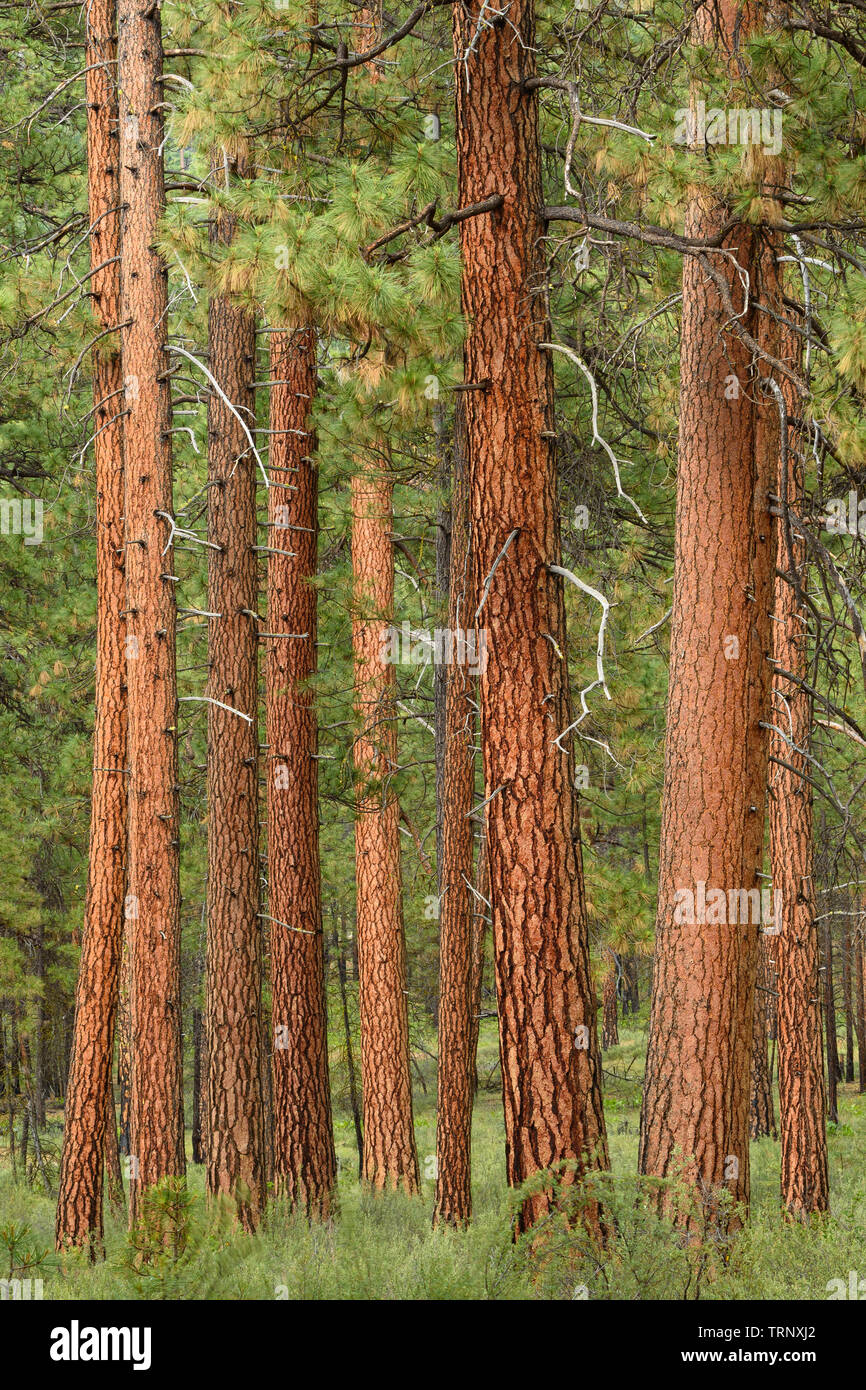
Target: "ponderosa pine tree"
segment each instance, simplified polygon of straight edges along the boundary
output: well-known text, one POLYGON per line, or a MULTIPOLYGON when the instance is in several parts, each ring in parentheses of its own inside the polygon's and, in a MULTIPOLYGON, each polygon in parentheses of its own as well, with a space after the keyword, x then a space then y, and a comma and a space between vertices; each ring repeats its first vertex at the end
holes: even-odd
MULTIPOLYGON (((820 1001, 819 949, 813 871, 813 807, 808 758, 811 738, 812 698, 803 687, 809 669, 807 611, 803 598, 808 578, 806 543, 780 520, 776 543, 776 580, 773 633, 774 698, 769 809, 770 851, 774 890, 780 894, 781 916, 770 944, 777 992, 779 1119, 781 1147, 781 1195, 784 1208, 790 1217, 801 1220, 830 1208, 820 1001)), ((790 423, 796 419, 798 404, 790 382, 780 383, 788 424, 779 462, 778 496, 799 511, 804 493, 803 432, 790 423)), ((784 328, 781 356, 799 371, 803 358, 796 324, 784 328)))
POLYGON ((170 364, 167 352, 167 269, 156 247, 164 201, 163 145, 164 141, 161 16, 156 5, 142 10, 135 0, 118 0, 118 69, 122 227, 121 289, 123 322, 125 525, 129 777, 127 914, 131 948, 131 1027, 132 1047, 130 1208, 133 1223, 139 1214, 141 1194, 165 1179, 181 1179, 185 1173, 181 1041, 179 878, 178 710, 176 664, 176 602, 174 592, 170 364))
POLYGON ((117 53, 115 0, 94 0, 85 13, 88 189, 88 213, 90 224, 91 298, 103 338, 93 349, 93 442, 96 482, 96 562, 97 616, 94 737, 87 889, 70 1074, 66 1092, 64 1142, 60 1170, 56 1225, 56 1246, 89 1244, 93 1256, 103 1236, 103 1159, 108 1123, 116 1150, 111 1075, 122 939, 126 862, 127 785, 124 556, 123 391, 121 351, 119 136, 115 62, 117 53))
POLYGON ((394 608, 393 487, 387 447, 381 438, 360 457, 352 482, 353 639, 355 706, 359 730, 355 739, 357 925, 363 1103, 363 1180, 375 1189, 402 1187, 410 1193, 418 1191, 420 1180, 414 1134, 410 1063, 398 800, 392 781, 397 769, 397 739, 394 667, 386 659, 386 634, 394 608))
POLYGON ((268 632, 295 634, 294 638, 270 638, 267 663, 268 847, 272 1014, 274 1036, 272 1066, 275 1182, 294 1207, 309 1217, 326 1220, 335 1208, 336 1170, 329 1076, 319 832, 317 720, 310 680, 316 673, 317 610, 318 480, 311 416, 317 389, 317 340, 313 327, 270 332, 270 407, 268 571, 268 632))
MULTIPOLYGON (((478 604, 467 625, 486 630, 487 661, 479 682, 487 833, 505 1118, 507 1178, 515 1187, 540 1169, 569 1164, 564 1180, 571 1183, 588 1167, 607 1165, 600 1064, 575 803, 573 750, 561 737, 571 725, 566 653, 566 620, 560 552, 553 417, 553 363, 541 345, 550 339, 545 276, 537 96, 523 85, 534 75, 535 16, 532 0, 521 0, 506 13, 486 18, 476 4, 454 7, 459 205, 464 209, 499 194, 500 209, 461 222, 462 302, 468 330, 464 354, 471 525, 478 604)), ((550 1207, 547 1189, 525 1202, 519 1222, 525 1229, 550 1207)))
POLYGON ((602 991, 602 1047, 606 1049, 618 1045, 617 976, 618 972, 617 959, 613 952, 609 951, 610 964, 604 975, 602 991))
MULTIPOLYGON (((398 799, 392 783, 398 764, 394 668, 385 658, 385 634, 394 614, 393 485, 387 441, 377 436, 358 458, 358 468, 352 479, 352 551, 353 597, 352 622, 354 699, 358 730, 353 748, 356 789, 355 859, 363 1117, 362 1179, 375 1189, 403 1187, 408 1193, 418 1192, 420 1181, 413 1118, 398 799)), ((364 6, 352 20, 359 53, 369 51, 381 33, 381 11, 364 6)), ((373 377, 387 370, 386 351, 375 348, 371 363, 373 377)), ((374 86, 382 74, 376 61, 366 68, 374 86)))
MULTIPOLYGON (((208 1070, 207 1183, 208 1193, 232 1198, 242 1228, 254 1231, 264 1204, 266 1187, 261 1051, 262 935, 259 902, 258 729, 256 460, 250 443, 254 426, 256 341, 254 315, 224 293, 210 298, 208 318, 209 368, 218 387, 208 398, 208 594, 209 618, 207 964, 207 1006, 208 1070)), ((212 175, 220 189, 247 175, 247 159, 212 152, 212 175)), ((210 230, 212 244, 230 245, 237 229, 234 217, 217 208, 210 230)))
POLYGON ((852 980, 852 970, 853 950, 850 926, 846 924, 843 942, 843 987, 845 1018, 845 1082, 852 1083, 854 1079, 853 1044, 854 1018, 852 980))
POLYGON ((473 1085, 473 1094, 477 1093, 478 1081, 477 1058, 482 1006, 485 955, 488 927, 490 920, 488 863, 485 832, 476 833, 477 847, 471 953, 470 996, 470 1066, 473 1085))
MULTIPOLYGON (((749 1200, 749 1103, 758 922, 739 906, 760 887, 766 786, 772 543, 768 496, 777 475, 769 400, 758 401, 754 354, 737 330, 755 329, 754 293, 746 304, 739 267, 758 285, 761 240, 756 226, 733 222, 727 203, 696 177, 686 208, 685 236, 698 242, 719 237, 729 256, 685 256, 683 270, 678 471, 673 608, 654 979, 639 1159, 640 1172, 661 1178, 682 1174, 695 1183, 713 1216, 722 1190, 743 1205, 749 1200), (710 888, 735 905, 708 922, 696 904, 710 888), (691 894, 697 911, 676 910, 689 900, 677 894, 691 894)), ((691 39, 736 73, 736 50, 746 22, 738 0, 724 0, 696 12, 691 39)), ((702 145, 693 152, 696 168, 713 153, 702 145)))
POLYGON ((441 666, 445 674, 445 723, 443 769, 441 858, 439 886, 440 955, 439 974, 437 1102, 437 1169, 434 1220, 461 1227, 471 1219, 471 1130, 474 1088, 472 952, 476 902, 473 881, 474 837, 472 817, 475 777, 476 662, 469 655, 482 656, 470 621, 476 607, 468 510, 469 501, 462 403, 457 403, 451 509, 450 578, 448 615, 449 647, 441 666), (470 631, 469 644, 460 649, 461 634, 470 631))
POLYGON ((826 1089, 827 1101, 826 1110, 827 1118, 831 1123, 838 1124, 838 1084, 840 1077, 835 996, 833 939, 831 922, 828 918, 824 923, 822 932, 823 958, 821 972, 824 1012, 824 1030, 827 1085, 826 1089))

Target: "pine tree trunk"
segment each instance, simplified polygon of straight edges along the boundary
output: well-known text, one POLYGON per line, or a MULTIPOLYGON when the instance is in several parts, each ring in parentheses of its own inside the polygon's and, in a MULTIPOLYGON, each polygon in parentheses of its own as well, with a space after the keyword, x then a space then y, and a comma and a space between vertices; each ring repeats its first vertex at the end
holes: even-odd
MULTIPOLYGON (((811 696, 783 675, 775 674, 769 810, 770 846, 774 892, 779 894, 780 915, 769 953, 775 968, 781 1158, 781 1198, 786 1212, 797 1220, 828 1209, 829 1197, 819 979, 819 955, 813 874, 813 810, 811 786, 806 779, 812 720, 811 696)), ((808 679, 807 612, 791 583, 776 578, 773 635, 773 666, 800 681, 808 679)), ((780 458, 779 496, 800 512, 803 493, 802 434, 789 425, 784 460, 780 458)), ((806 547, 780 521, 776 544, 776 568, 804 587, 807 581, 806 547)), ((801 341, 793 326, 783 331, 781 358, 799 371, 802 359, 801 341)), ((789 382, 780 382, 789 420, 797 415, 798 403, 789 382)))
MULTIPOLYGON (((262 938, 259 897, 256 463, 243 422, 251 430, 255 405, 255 322, 253 316, 226 296, 214 296, 209 305, 209 367, 236 414, 213 392, 208 403, 208 600, 209 620, 207 964, 208 1102, 207 1189, 210 1195, 233 1198, 241 1227, 249 1232, 256 1228, 265 1199, 264 1144, 261 1063, 262 938)), ((231 244, 235 231, 233 219, 217 213, 210 232, 214 243, 231 244)), ((226 165, 225 179, 246 176, 245 166, 238 159, 226 165)), ((213 152, 213 169, 223 171, 222 151, 213 152)))
MULTIPOLYGON (((767 777, 770 617, 774 552, 767 494, 775 483, 779 431, 775 401, 752 405, 756 395, 751 353, 734 331, 722 297, 698 258, 686 255, 683 266, 679 448, 674 587, 655 961, 639 1162, 641 1173, 661 1177, 680 1171, 699 1188, 712 1220, 721 1191, 745 1207, 749 1199, 749 1108, 758 917, 740 895, 759 890, 767 777), (701 895, 719 889, 726 899, 721 922, 702 922, 701 895), (728 915, 749 920, 728 925, 728 915)), ((705 187, 693 186, 687 206, 684 235, 701 240, 718 236, 731 214, 705 187)), ((756 228, 741 224, 730 229, 722 241, 749 276, 753 299, 760 298, 771 258, 759 260, 756 228)), ((740 17, 734 0, 723 0, 716 12, 699 11, 694 39, 729 54, 740 17)), ((741 280, 729 257, 711 260, 745 328, 756 332, 755 309, 744 305, 741 280)), ((703 1217, 688 1215, 684 1222, 699 1225, 703 1217)))
MULTIPOLYGON (((538 287, 545 277, 537 100, 522 84, 534 75, 534 13, 532 0, 519 0, 506 14, 480 22, 477 3, 454 7, 454 46, 460 78, 456 85, 459 203, 464 207, 498 194, 504 200, 499 210, 461 222, 463 311, 469 328, 464 357, 466 400, 472 539, 487 657, 479 688, 488 845, 509 1185, 517 1186, 538 1170, 577 1159, 565 1181, 577 1182, 584 1167, 607 1166, 598 1038, 589 966, 588 935, 575 807, 573 750, 555 741, 570 725, 563 577, 549 568, 560 563, 551 355, 538 347, 550 334, 547 304, 538 287)), ((550 1208, 550 1190, 545 1188, 526 1200, 518 1221, 524 1230, 550 1208)))
POLYGON ((477 903, 473 890, 474 833, 471 816, 475 781, 475 728, 476 680, 465 659, 469 649, 459 650, 458 631, 467 627, 476 606, 468 514, 468 483, 462 410, 459 403, 456 414, 451 526, 448 662, 441 661, 439 669, 445 672, 445 732, 443 756, 442 835, 439 893, 440 935, 438 1033, 437 1166, 434 1224, 467 1225, 471 1218, 471 1131, 474 1085, 472 965, 473 922, 477 903))
POLYGON ((382 658, 383 635, 393 616, 394 589, 392 483, 383 458, 370 450, 352 481, 352 560, 354 580, 353 631, 355 700, 359 729, 354 752, 357 791, 356 854, 358 959, 360 982, 361 1053, 364 1123, 363 1179, 375 1189, 403 1186, 409 1193, 419 1190, 419 1175, 413 1123, 399 833, 399 805, 390 780, 397 768, 397 743, 394 704, 395 669, 382 658))
POLYGON ((602 1049, 607 1049, 618 1045, 617 983, 618 967, 618 961, 613 952, 609 952, 611 963, 609 968, 605 975, 602 994, 602 1049))
POLYGON ((345 949, 341 934, 341 921, 336 917, 332 937, 337 959, 339 984, 346 1053, 347 1079, 358 1157, 358 1180, 363 1178, 363 1137, 362 1108, 358 1093, 352 1035, 349 1011, 347 985, 347 963, 345 949))
MULTIPOLYGON (((91 1254, 101 1242, 103 1231, 102 1200, 105 1119, 111 1087, 112 1052, 123 924, 127 809, 126 675, 124 654, 125 602, 123 528, 122 372, 119 335, 109 334, 93 351, 93 420, 97 503, 97 635, 95 711, 88 874, 72 1055, 65 1104, 65 1128, 56 1220, 56 1245, 91 1243, 91 1254)), ((94 0, 87 11, 86 58, 87 139, 91 267, 107 264, 89 282, 99 328, 119 329, 121 309, 119 254, 120 232, 114 0, 94 0)))
POLYGON ((167 331, 167 270, 156 248, 164 203, 162 46, 160 8, 141 9, 136 0, 118 0, 118 84, 120 95, 120 183, 123 249, 121 264, 125 406, 124 444, 129 784, 129 852, 127 909, 132 953, 131 1221, 138 1218, 142 1193, 166 1179, 180 1179, 185 1173, 181 1044, 179 880, 179 810, 177 744, 176 616, 170 522, 172 507, 171 407, 167 331))
POLYGON ((624 986, 623 1009, 623 1017, 628 1013, 633 1016, 637 1014, 640 1006, 639 991, 638 964, 636 956, 627 956, 623 964, 624 986))
MULTIPOLYGON (((355 742, 356 806, 357 943, 360 1008, 363 1103, 363 1147, 362 1178, 375 1189, 403 1186, 410 1193, 420 1189, 412 1104, 398 802, 389 782, 397 766, 397 732, 394 717, 394 669, 382 660, 380 649, 384 628, 393 617, 394 583, 392 486, 384 443, 365 457, 352 483, 353 640, 355 704, 361 730, 355 742)), ((381 34, 381 9, 365 7, 357 11, 354 22, 358 51, 372 47, 381 34)), ((366 69, 373 84, 381 77, 379 61, 366 69)))
POLYGON ((856 1004, 859 1089, 860 1094, 866 1093, 866 952, 864 952, 863 929, 861 924, 857 929, 854 988, 856 1004))
POLYGON ((845 1055, 845 1083, 854 1083, 854 1023, 852 977, 852 944, 850 928, 846 928, 843 943, 843 988, 846 1042, 845 1055))
POLYGON ((202 1127, 201 1118, 203 1106, 203 1050, 202 1046, 203 1028, 202 1012, 196 1008, 192 1012, 193 1070, 191 1137, 191 1159, 194 1165, 206 1163, 206 1156, 202 1140, 202 1127))
POLYGON ((34 927, 31 937, 33 956, 33 975, 39 984, 34 1008, 33 1031, 33 1113, 34 1129, 44 1128, 46 1123, 45 1102, 45 1061, 44 1050, 45 1016, 44 1000, 45 994, 45 949, 44 920, 40 917, 34 927))
POLYGON ((823 940, 824 962, 823 966, 824 988, 824 1017, 826 1041, 827 1089, 827 1117, 829 1122, 838 1124, 838 1093, 839 1065, 835 997, 835 988, 833 975, 834 959, 831 927, 829 921, 824 924, 823 940))
POLYGON ((194 1004, 192 1008, 193 1075, 191 1133, 191 1159, 194 1164, 207 1164, 207 1146, 205 1140, 207 1129, 207 1069, 205 1039, 205 1017, 200 1005, 206 963, 207 945, 207 878, 206 874, 201 915, 201 925, 192 986, 190 992, 194 1004))
POLYGON ((488 925, 490 920, 490 895, 486 836, 483 831, 478 836, 475 881, 476 896, 473 912, 470 991, 471 1009, 470 1062, 474 1097, 478 1093, 478 1079, 477 1059, 482 1005, 485 955, 488 925))
MULTIPOLYGON (((452 522, 452 499, 450 495, 454 476, 459 465, 455 457, 459 421, 455 418, 455 442, 451 447, 445 433, 444 410, 438 401, 433 408, 434 428, 436 437, 438 484, 443 493, 443 499, 437 510, 436 522, 435 567, 437 597, 446 609, 449 602, 451 571, 452 522)), ((436 805, 437 895, 441 896, 444 849, 445 759, 449 668, 445 662, 434 663, 433 682, 434 712, 434 744, 436 805)), ((436 1024, 438 1029, 438 1001, 436 1024)))
POLYGON ((268 819, 269 900, 274 1047, 272 1066, 275 1173, 277 1189, 287 1195, 292 1207, 323 1221, 333 1212, 336 1183, 336 1160, 331 1116, 319 836, 317 721, 310 681, 316 670, 317 602, 317 469, 312 459, 317 445, 309 421, 317 388, 316 335, 312 328, 270 334, 271 427, 270 462, 272 484, 269 493, 268 631, 304 634, 297 640, 270 639, 267 667, 268 819))
POLYGON ((774 985, 766 936, 762 936, 759 946, 754 1005, 754 1023, 751 1079, 750 1136, 753 1140, 768 1136, 777 1137, 774 1113, 771 1078, 768 1057, 768 1001, 774 985))

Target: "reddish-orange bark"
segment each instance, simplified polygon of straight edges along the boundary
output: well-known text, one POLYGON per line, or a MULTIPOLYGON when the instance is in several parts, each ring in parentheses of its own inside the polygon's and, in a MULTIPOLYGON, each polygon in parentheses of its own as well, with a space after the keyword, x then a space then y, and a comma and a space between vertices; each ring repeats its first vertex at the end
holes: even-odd
MULTIPOLYGON (((752 352, 734 330, 731 314, 702 261, 687 255, 683 270, 679 457, 671 655, 654 982, 639 1162, 641 1173, 670 1177, 682 1166, 714 1213, 721 1190, 743 1205, 749 1200, 749 1102, 758 919, 740 895, 760 888, 766 775, 773 529, 766 496, 775 484, 778 437, 775 403, 760 396, 752 352), (702 886, 738 895, 732 911, 725 905, 723 922, 683 921, 688 906, 678 893, 700 894, 702 886)), ((753 226, 737 225, 723 239, 733 258, 711 258, 743 327, 755 329, 754 292, 747 309, 734 258, 760 293, 760 234, 753 226)), ((713 13, 699 12, 693 37, 728 57, 742 17, 735 0, 723 0, 713 13)), ((685 221, 685 236, 699 240, 718 236, 730 210, 704 187, 692 188, 685 221)))
POLYGON ((123 256, 121 263, 124 389, 125 511, 129 788, 128 913, 131 949, 131 1006, 132 1064, 130 1185, 132 1221, 138 1218, 141 1194, 161 1181, 184 1176, 178 851, 179 819, 177 741, 176 616, 170 522, 172 507, 171 407, 167 331, 167 269, 156 248, 164 204, 162 43, 159 7, 141 8, 136 0, 118 0, 118 68, 123 256))
POLYGON ((391 781, 398 763, 394 699, 395 669, 383 659, 383 635, 393 616, 394 574, 392 531, 392 483, 383 452, 369 450, 352 481, 353 649, 356 712, 360 728, 354 752, 357 785, 356 850, 357 914, 364 1128, 363 1143, 363 1179, 376 1189, 401 1186, 411 1193, 419 1189, 419 1174, 414 1134, 410 1068, 398 800, 391 781))
POLYGON ((122 370, 120 352, 120 230, 114 0, 94 0, 87 12, 86 47, 87 139, 91 267, 103 266, 89 283, 99 328, 115 330, 93 349, 93 420, 96 492, 97 639, 93 770, 87 890, 71 1064, 65 1104, 65 1125, 56 1221, 56 1245, 89 1243, 94 1254, 103 1232, 102 1202, 105 1119, 110 1107, 113 1037, 117 1006, 125 879, 127 802, 127 755, 123 535, 122 370))
MULTIPOLYGON (((563 577, 550 569, 560 561, 551 356, 538 345, 549 340, 548 308, 540 288, 545 278, 537 98, 523 84, 534 75, 534 13, 532 0, 518 0, 506 13, 480 23, 477 3, 454 7, 454 50, 458 57, 457 124, 459 203, 464 207, 500 194, 499 210, 461 222, 462 302, 468 329, 465 351, 466 405, 472 539, 481 627, 487 630, 487 663, 479 681, 488 847, 509 1184, 518 1185, 538 1170, 564 1164, 572 1183, 585 1167, 608 1163, 601 1097, 601 1068, 589 964, 588 934, 575 806, 573 749, 557 739, 570 725, 563 577)), ((525 1202, 519 1222, 525 1228, 548 1209, 551 1195, 547 1188, 525 1202)))
MULTIPOLYGON (((255 1230, 266 1196, 261 1050, 262 948, 259 890, 256 462, 250 444, 255 404, 255 320, 249 311, 225 296, 213 296, 208 307, 209 370, 233 409, 214 391, 208 401, 208 611, 219 616, 209 618, 207 962, 207 1190, 211 1196, 224 1195, 234 1202, 238 1222, 245 1230, 255 1230)), ((229 245, 235 234, 234 219, 219 214, 210 228, 213 241, 229 245)), ((213 166, 228 178, 246 176, 246 160, 223 161, 222 151, 214 151, 213 166)))
POLYGON ((298 634, 297 639, 269 638, 267 659, 268 843, 273 1042, 272 1068, 275 1178, 278 1190, 286 1193, 292 1206, 311 1216, 326 1220, 335 1202, 336 1166, 330 1098, 319 838, 317 723, 310 679, 316 672, 317 603, 318 479, 314 458, 316 441, 309 422, 317 388, 316 333, 308 328, 270 334, 271 413, 268 560, 268 632, 298 634))
MULTIPOLYGON (((442 835, 439 893, 440 944, 437 1119, 437 1170, 434 1221, 465 1226, 471 1218, 471 1129, 474 1088, 473 953, 473 929, 477 904, 472 884, 474 849, 472 811, 475 777, 475 731, 476 681, 466 661, 445 664, 445 716, 442 835)), ((451 516, 450 584, 448 626, 452 636, 452 656, 457 654, 453 634, 465 629, 476 606, 468 525, 468 492, 461 412, 458 408, 451 516)))

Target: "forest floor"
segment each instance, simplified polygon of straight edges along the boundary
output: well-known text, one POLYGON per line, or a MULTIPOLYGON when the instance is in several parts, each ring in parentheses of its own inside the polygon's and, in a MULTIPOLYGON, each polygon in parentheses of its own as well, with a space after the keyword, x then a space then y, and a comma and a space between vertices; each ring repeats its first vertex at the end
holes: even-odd
MULTIPOLYGON (((335 1121, 340 1171, 340 1214, 329 1227, 309 1227, 272 1206, 263 1229, 254 1237, 233 1233, 229 1219, 205 1208, 203 1168, 190 1165, 180 1254, 137 1265, 127 1240, 124 1217, 106 1214, 106 1260, 93 1266, 77 1254, 61 1257, 53 1253, 54 1202, 50 1193, 13 1181, 7 1152, 0 1151, 0 1278, 39 1278, 44 1299, 195 1299, 199 1300, 344 1299, 470 1300, 475 1299, 750 1299, 827 1300, 835 1289, 848 1289, 851 1270, 866 1282, 866 1095, 858 1095, 856 1085, 840 1085, 840 1123, 829 1132, 832 1211, 829 1220, 804 1229, 784 1221, 778 1208, 779 1144, 768 1138, 751 1144, 753 1210, 747 1227, 731 1240, 712 1229, 703 1241, 687 1246, 653 1210, 636 1178, 640 1088, 646 1029, 620 1026, 620 1045, 604 1053, 607 1118, 613 1176, 607 1203, 615 1215, 616 1235, 603 1255, 565 1223, 553 1222, 540 1242, 512 1242, 510 1220, 514 1198, 506 1189, 495 1022, 484 1022, 479 1053, 480 1084, 473 1126, 473 1223, 469 1231, 431 1230, 435 1144, 435 1059, 420 1050, 416 1058, 426 1089, 417 1084, 414 1106, 423 1198, 364 1193, 358 1184, 353 1119, 337 1098, 335 1121)), ((54 1110, 44 1135, 49 1161, 56 1164, 62 1132, 62 1111, 54 1110)))

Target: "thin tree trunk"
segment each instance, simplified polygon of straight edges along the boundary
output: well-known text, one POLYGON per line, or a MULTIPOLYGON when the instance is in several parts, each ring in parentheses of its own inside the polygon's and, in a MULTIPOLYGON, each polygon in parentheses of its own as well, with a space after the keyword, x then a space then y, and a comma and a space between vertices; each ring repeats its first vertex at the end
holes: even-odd
MULTIPOLYGON (((453 499, 450 494, 457 465, 454 446, 450 446, 445 433, 444 409, 437 401, 433 409, 434 428, 436 438, 438 484, 444 495, 436 516, 435 570, 437 595, 442 604, 447 607, 450 600, 453 499)), ((444 853, 443 838, 445 794, 445 761, 449 667, 444 661, 434 663, 433 683, 434 707, 434 741, 436 804, 437 892, 441 898, 444 853)), ((460 427, 455 417, 455 435, 460 427)), ((436 1025, 438 1029, 438 1002, 436 1025)), ((459 413, 459 397, 457 407, 459 413)))
POLYGON ((349 1093, 355 1133, 358 1156, 358 1176, 360 1181, 363 1176, 363 1136, 362 1109, 358 1091, 348 1002, 346 954, 337 919, 333 931, 333 939, 337 960, 346 1053, 349 1093))
POLYGON ((458 402, 455 424, 454 472, 451 515, 449 622, 448 660, 439 665, 446 672, 441 851, 439 895, 440 909, 437 1105, 437 1157, 434 1225, 441 1221, 459 1227, 471 1220, 471 1129, 474 1087, 472 962, 473 925, 477 902, 472 885, 474 848, 472 812, 475 778, 475 717, 477 682, 467 660, 468 650, 465 641, 461 652, 458 634, 468 628, 476 605, 468 515, 468 481, 462 407, 458 402))
POLYGON ((317 346, 314 328, 270 334, 271 440, 269 459, 273 480, 269 492, 268 631, 301 634, 297 640, 271 639, 267 663, 268 825, 269 900, 274 1044, 272 1072, 276 1188, 309 1217, 326 1220, 333 1212, 336 1184, 336 1161, 331 1114, 319 834, 317 717, 310 682, 316 671, 317 604, 318 476, 314 460, 316 441, 310 419, 317 388, 317 346))
MULTIPOLYGON (((213 392, 208 403, 208 600, 209 620, 207 964, 208 1100, 207 1188, 210 1195, 233 1198, 241 1227, 251 1232, 258 1224, 266 1193, 261 1065, 262 939, 259 892, 256 462, 248 440, 255 409, 255 322, 251 313, 225 296, 213 296, 209 306, 209 367, 234 412, 213 392)), ((210 234, 214 244, 230 245, 236 232, 234 219, 217 212, 210 234)), ((217 176, 245 178, 246 160, 223 161, 223 151, 215 150, 211 160, 217 176)))
POLYGON ((471 1010, 470 1061, 474 1097, 477 1093, 479 1080, 477 1066, 477 1059, 482 1007, 482 999, 487 931, 490 918, 490 894, 486 837, 483 830, 478 837, 475 877, 475 905, 473 911, 471 977, 470 986, 471 1010))
POLYGON ((413 1122, 399 832, 399 803, 390 781, 397 768, 397 739, 394 715, 395 670, 383 657, 383 634, 393 615, 394 589, 392 483, 385 456, 370 449, 352 480, 353 649, 356 712, 360 728, 354 751, 357 790, 356 845, 357 919, 364 1124, 363 1179, 375 1189, 402 1186, 409 1192, 418 1192, 420 1183, 413 1122))
POLYGON ((192 1012, 193 1066, 192 1115, 191 1130, 191 1159, 194 1164, 202 1164, 206 1162, 206 1155, 203 1143, 202 1128, 202 1113, 204 1105, 203 1045, 203 1022, 201 1009, 194 1008, 192 1012))
MULTIPOLYGON (((122 435, 123 383, 119 335, 109 334, 93 351, 94 439, 97 503, 97 634, 95 711, 88 872, 71 1063, 65 1101, 65 1123, 55 1230, 57 1247, 88 1244, 94 1258, 103 1236, 102 1196, 105 1118, 111 1092, 112 1055, 123 925, 127 810, 127 755, 123 532, 124 486, 122 435)), ((119 329, 121 314, 120 273, 120 229, 114 0, 93 0, 86 13, 86 54, 87 140, 91 267, 104 266, 89 282, 92 300, 101 329, 119 329)))
POLYGON ((854 1083, 854 1020, 852 978, 852 941, 850 927, 846 927, 843 942, 843 988, 846 1042, 845 1055, 845 1083, 854 1083))
MULTIPOLYGON (((571 726, 563 577, 550 569, 561 561, 553 428, 553 377, 550 353, 538 347, 551 337, 547 301, 539 286, 546 276, 537 100, 522 84, 534 75, 535 16, 532 0, 520 0, 504 15, 485 20, 476 3, 454 9, 454 51, 458 60, 457 105, 458 188, 461 207, 500 195, 500 209, 461 222, 463 311, 469 328, 464 354, 467 424, 472 538, 480 613, 469 625, 486 629, 487 661, 479 679, 488 845, 509 1184, 517 1187, 538 1170, 566 1163, 565 1184, 578 1183, 586 1168, 607 1167, 599 1050, 589 964, 588 935, 575 805, 573 748, 556 740, 571 726)), ((524 1202, 517 1222, 524 1230, 550 1208, 551 1190, 545 1187, 524 1202)), ((598 1215, 591 1204, 585 1213, 590 1224, 598 1215)))
POLYGON ((14 1054, 14 1026, 10 1027, 10 1039, 7 1040, 5 1027, 0 1024, 0 1070, 2 1074, 6 1104, 9 1159, 13 1184, 17 1181, 14 1092, 12 1076, 11 1058, 14 1054))
POLYGON ((185 1173, 181 1041, 178 758, 177 749, 176 607, 173 581, 171 413, 167 327, 167 269, 156 248, 164 202, 163 143, 164 139, 161 16, 158 6, 141 9, 136 0, 118 0, 118 69, 123 256, 121 262, 125 423, 124 430, 129 796, 128 910, 132 956, 131 1007, 132 1063, 130 1217, 136 1223, 142 1193, 165 1180, 181 1179, 185 1173))
POLYGON ((22 1131, 20 1147, 20 1157, 21 1169, 25 1184, 30 1185, 31 1176, 28 1170, 30 1123, 30 1107, 25 1105, 22 1121, 22 1131))
POLYGON ((602 996, 602 1049, 607 1049, 618 1045, 617 981, 619 970, 618 958, 611 950, 608 954, 611 962, 604 978, 602 996))
POLYGON ((824 964, 823 970, 824 980, 824 998, 826 1045, 827 1087, 827 1117, 830 1122, 838 1124, 838 1091, 839 1069, 838 1046, 836 1027, 835 989, 833 975, 833 950, 831 926, 828 920, 824 925, 823 940, 824 964))
MULTIPOLYGON (((760 914, 751 910, 760 881, 768 751, 770 610, 774 553, 767 495, 775 483, 779 431, 774 401, 755 405, 752 355, 733 329, 730 313, 698 257, 684 257, 675 571, 655 962, 639 1160, 641 1173, 664 1178, 680 1170, 699 1190, 707 1212, 682 1216, 689 1227, 718 1218, 717 1197, 724 1191, 745 1208, 749 1200, 749 1107, 755 975, 760 914), (715 920, 704 921, 702 896, 715 888, 715 920)), ((763 298, 773 259, 759 256, 756 228, 740 223, 727 231, 723 243, 733 257, 712 259, 744 327, 756 331, 754 307, 746 307, 736 262, 748 273, 752 301, 763 298)), ((684 235, 699 239, 717 237, 731 213, 707 188, 695 184, 689 196, 684 235)), ((693 39, 730 55, 741 17, 735 0, 723 0, 713 13, 698 11, 693 39)), ((739 1221, 735 1206, 729 1224, 739 1221)))
POLYGON ((769 961, 767 937, 762 936, 759 946, 758 963, 754 1002, 754 1023, 751 1080, 750 1135, 752 1140, 770 1136, 775 1139, 777 1135, 774 1114, 771 1077, 768 1061, 768 1020, 770 992, 773 987, 773 979, 769 961))
POLYGON ((630 955, 625 958, 623 964, 624 989, 623 1000, 623 1017, 628 1013, 633 1016, 637 1014, 640 1005, 639 992, 638 963, 636 956, 630 955))
POLYGON ((866 1093, 866 952, 864 952, 863 929, 862 924, 857 927, 854 986, 856 1008, 858 1055, 859 1093, 866 1093))
POLYGON ((46 1122, 45 1105, 45 1060, 44 1049, 45 1015, 44 999, 45 995, 45 957, 44 920, 40 914, 31 937, 33 951, 33 976, 40 983, 34 1006, 33 1039, 32 1055, 33 1115, 34 1128, 45 1127, 46 1122))

